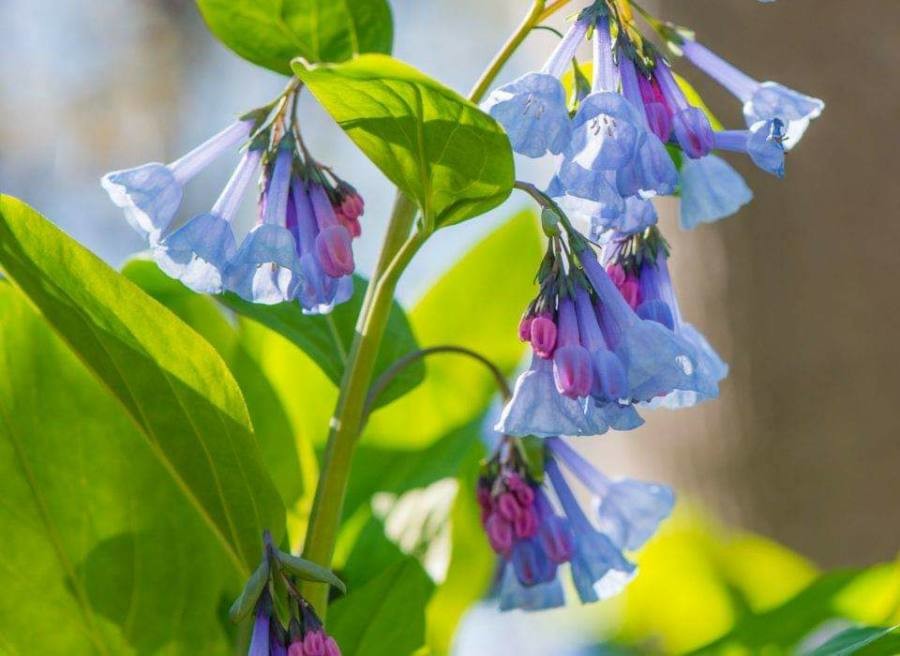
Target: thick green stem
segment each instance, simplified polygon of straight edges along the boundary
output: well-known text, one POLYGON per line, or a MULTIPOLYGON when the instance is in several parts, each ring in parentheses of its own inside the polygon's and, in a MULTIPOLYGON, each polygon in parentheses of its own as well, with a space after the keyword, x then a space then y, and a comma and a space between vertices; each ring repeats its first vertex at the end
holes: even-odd
MULTIPOLYGON (((350 351, 338 401, 332 420, 321 473, 312 510, 303 553, 304 558, 328 567, 332 558, 341 516, 352 457, 361 429, 365 402, 376 359, 390 311, 395 288, 401 273, 423 241, 420 235, 409 236, 415 213, 415 206, 402 195, 398 195, 389 225, 380 259, 372 276, 357 324, 356 335, 350 351)), ((327 610, 328 588, 326 584, 305 582, 301 590, 323 620, 327 610)))

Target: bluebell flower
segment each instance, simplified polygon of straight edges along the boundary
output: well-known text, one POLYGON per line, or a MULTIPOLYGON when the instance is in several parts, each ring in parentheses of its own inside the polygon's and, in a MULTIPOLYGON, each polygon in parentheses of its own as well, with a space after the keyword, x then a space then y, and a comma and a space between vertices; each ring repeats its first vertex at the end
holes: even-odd
POLYGON ((650 405, 676 408, 692 406, 702 401, 717 398, 719 393, 718 384, 727 375, 728 367, 697 329, 683 320, 672 283, 668 267, 668 253, 665 247, 658 243, 651 250, 646 240, 662 241, 658 233, 651 232, 648 236, 641 239, 626 237, 633 242, 629 249, 629 253, 640 252, 640 264, 623 263, 637 273, 638 289, 634 302, 636 314, 643 319, 654 322, 674 333, 689 351, 695 364, 695 372, 688 382, 671 390, 666 394, 650 400, 650 405))
POLYGON ((270 624, 271 604, 266 593, 257 604, 254 623, 252 631, 250 644, 248 652, 248 656, 270 656, 270 624))
MULTIPOLYGON (((353 295, 352 277, 341 269, 328 269, 340 275, 334 277, 325 271, 316 246, 319 242, 320 224, 329 227, 338 225, 334 212, 322 187, 316 184, 308 184, 296 177, 292 182, 288 208, 287 227, 293 233, 300 259, 301 273, 297 278, 292 294, 299 302, 305 313, 314 314, 328 313, 336 305, 346 301, 353 295)), ((349 238, 350 234, 346 226, 342 226, 336 231, 344 233, 340 245, 348 251, 339 255, 336 260, 348 262, 345 267, 352 271, 353 259, 349 238)), ((334 258, 329 258, 329 268, 333 265, 334 258)))
POLYGON ((531 72, 510 83, 495 89, 481 107, 498 121, 508 134, 514 151, 532 158, 540 157, 548 153, 559 154, 565 149, 571 137, 571 127, 565 92, 560 77, 575 53, 580 42, 584 39, 589 23, 589 12, 584 12, 572 26, 540 72, 531 72))
POLYGON ((188 287, 200 293, 218 294, 223 291, 224 271, 236 252, 236 244, 231 224, 250 181, 255 176, 261 157, 260 149, 250 149, 244 155, 222 193, 210 211, 192 218, 183 226, 160 240, 153 248, 154 257, 161 269, 170 276, 180 280, 188 287))
POLYGON ((171 223, 182 201, 184 185, 221 155, 247 138, 256 122, 249 119, 237 121, 185 155, 170 164, 148 163, 135 168, 111 172, 101 177, 101 184, 115 204, 123 209, 127 220, 136 231, 154 244, 171 223))
POLYGON ((575 498, 554 458, 548 454, 545 458, 545 471, 566 517, 571 525, 573 537, 573 547, 570 562, 572 579, 582 603, 589 603, 604 599, 618 594, 636 574, 636 566, 627 559, 609 537, 595 528, 588 519, 575 498))
POLYGON ((499 607, 501 611, 518 610, 534 611, 550 609, 565 605, 565 598, 562 584, 559 579, 555 578, 551 581, 530 586, 526 586, 520 583, 511 564, 505 563, 502 569, 498 596, 499 600, 499 607))
POLYGON ((713 130, 708 118, 701 108, 690 105, 667 63, 659 58, 654 69, 655 78, 658 82, 666 103, 672 112, 673 131, 677 142, 686 156, 695 159, 708 155, 713 148, 713 130))
POLYGON ((588 419, 585 413, 585 404, 579 400, 566 397, 558 392, 553 370, 553 361, 535 355, 532 359, 531 367, 519 376, 516 382, 512 398, 505 406, 495 429, 501 433, 520 436, 534 435, 540 437, 547 437, 555 435, 595 435, 606 431, 608 427, 600 425, 588 419))
POLYGON ((579 254, 580 261, 596 295, 595 308, 604 337, 609 347, 619 358, 625 367, 628 377, 630 399, 634 401, 648 401, 659 396, 664 396, 677 389, 693 389, 696 385, 696 364, 693 349, 674 333, 656 322, 642 319, 631 308, 590 249, 584 248, 579 254))
POLYGON ((715 133, 714 142, 717 149, 743 153, 749 155, 753 162, 761 169, 780 178, 784 176, 784 165, 785 153, 783 144, 784 138, 783 124, 778 118, 758 123, 748 130, 742 130, 720 131, 715 133))
POLYGON ((701 159, 685 159, 680 170, 681 186, 680 222, 683 228, 691 229, 702 223, 710 223, 733 214, 752 200, 753 194, 740 174, 722 159, 711 154, 701 159))
POLYGON ((592 494, 597 514, 597 524, 600 530, 617 548, 625 550, 638 550, 656 531, 660 523, 670 515, 675 503, 674 493, 669 487, 660 484, 644 482, 626 478, 611 480, 593 466, 560 438, 550 438, 546 443, 550 452, 564 464, 592 494))
POLYGON ((264 192, 262 220, 247 235, 226 271, 227 287, 248 301, 272 305, 291 300, 294 290, 303 274, 293 235, 286 226, 287 211, 293 155, 291 146, 286 138, 278 149, 273 168, 264 192))
POLYGON ((785 149, 789 150, 799 142, 812 120, 820 116, 826 105, 822 100, 802 94, 775 82, 760 82, 750 77, 702 45, 692 40, 685 40, 679 44, 685 56, 696 66, 712 77, 743 103, 743 111, 748 127, 752 128, 762 122, 779 120, 785 125, 785 149))

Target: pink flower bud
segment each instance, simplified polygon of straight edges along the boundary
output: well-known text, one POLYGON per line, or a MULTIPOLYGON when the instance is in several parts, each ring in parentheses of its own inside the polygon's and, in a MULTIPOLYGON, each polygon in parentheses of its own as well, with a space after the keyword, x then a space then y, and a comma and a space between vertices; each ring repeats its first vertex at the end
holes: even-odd
POLYGON ((299 639, 290 645, 288 649, 288 656, 304 656, 303 644, 299 639))
POLYGON ((350 219, 356 219, 364 213, 364 202, 361 196, 356 193, 353 193, 346 196, 343 201, 341 207, 343 213, 350 219))
POLYGON ((325 656, 325 640, 321 631, 308 631, 303 639, 303 646, 304 656, 325 656))
POLYGON ((640 302, 640 288, 638 282, 633 278, 628 277, 619 287, 619 290, 623 297, 632 309, 636 309, 640 302))
POLYGON ((626 276, 624 268, 619 264, 610 264, 606 270, 608 275, 614 284, 619 288, 624 283, 626 276))
POLYGON ((350 233, 343 225, 334 225, 327 228, 318 234, 315 244, 316 254, 325 273, 333 278, 337 278, 352 273, 355 267, 352 249, 350 233))
POLYGON ((546 315, 539 315, 532 320, 531 327, 531 343, 535 354, 544 359, 548 359, 552 357, 556 345, 557 337, 557 327, 551 318, 546 315))
POLYGON ((341 656, 341 652, 336 642, 331 636, 326 638, 325 645, 325 656, 341 656))
POLYGON ((534 317, 533 315, 529 316, 524 316, 520 321, 518 329, 519 339, 524 342, 529 342, 531 338, 531 327, 534 317))
POLYGON ((527 507, 514 522, 513 527, 516 538, 522 539, 532 537, 536 533, 538 525, 538 520, 537 515, 533 507, 527 507))
POLYGON ((506 478, 506 485, 514 494, 520 505, 526 508, 534 503, 534 493, 530 486, 516 473, 511 473, 506 478))
POLYGON ((511 550, 513 539, 513 530, 512 525, 501 517, 498 513, 494 513, 488 518, 485 528, 491 547, 499 554, 506 554, 511 550))
POLYGON ((593 376, 592 365, 589 352, 582 346, 575 344, 557 348, 554 354, 554 377, 559 393, 570 398, 586 397, 590 393, 593 382, 593 376))
POLYGON ((514 521, 519 517, 523 510, 513 494, 509 493, 502 493, 497 500, 497 512, 506 520, 510 522, 514 521))

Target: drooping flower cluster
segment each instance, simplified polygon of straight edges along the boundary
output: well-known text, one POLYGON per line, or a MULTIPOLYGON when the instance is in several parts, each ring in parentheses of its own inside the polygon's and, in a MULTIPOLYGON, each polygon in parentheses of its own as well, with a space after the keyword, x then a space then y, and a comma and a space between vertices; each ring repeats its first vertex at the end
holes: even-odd
POLYGON ((560 568, 567 564, 578 598, 585 604, 617 594, 635 574, 637 568, 622 552, 638 549, 652 536, 660 522, 668 516, 674 503, 672 491, 664 486, 627 479, 612 481, 592 466, 559 438, 553 437, 542 442, 543 471, 534 473, 521 440, 506 436, 494 456, 485 463, 478 485, 478 499, 482 513, 482 523, 492 548, 501 559, 498 593, 501 610, 540 610, 565 604, 565 593, 560 577, 560 568), (593 520, 582 509, 562 472, 560 463, 570 470, 592 495, 595 512, 593 520))
POLYGON ((277 548, 269 531, 265 531, 263 537, 264 548, 260 564, 247 581, 242 592, 229 611, 232 622, 242 622, 253 614, 248 656, 340 656, 341 651, 334 639, 328 635, 314 609, 297 589, 298 580, 316 581, 336 586, 346 592, 344 584, 328 570, 277 548))
POLYGON ((581 12, 541 72, 532 72, 494 91, 483 106, 506 128, 515 151, 533 158, 549 153, 562 156, 546 193, 593 239, 604 239, 610 232, 633 233, 655 224, 658 216, 650 198, 678 193, 681 197, 681 224, 688 228, 733 214, 753 197, 739 174, 713 151, 744 152, 758 167, 781 178, 784 172, 784 152, 796 143, 811 120, 820 114, 825 104, 772 82, 758 83, 703 47, 686 31, 648 17, 648 21, 673 49, 720 82, 743 102, 748 129, 733 130, 718 129, 705 108, 675 74, 669 61, 639 33, 627 3, 597 0, 581 12), (593 38, 593 81, 588 88, 576 84, 572 116, 561 78, 587 35, 593 38))
POLYGON ((533 353, 531 367, 521 375, 497 425, 497 430, 510 435, 547 437, 557 435, 584 436, 602 434, 609 429, 630 430, 642 424, 635 405, 661 402, 675 408, 718 396, 718 383, 728 370, 698 331, 681 320, 667 268, 668 247, 655 228, 608 243, 606 251, 611 259, 607 270, 580 234, 567 227, 566 237, 551 235, 546 255, 537 276, 541 289, 527 309, 520 324, 520 338, 531 343, 533 353))
POLYGON ((288 629, 282 626, 273 609, 273 605, 268 593, 264 592, 257 604, 249 649, 248 656, 340 656, 341 652, 335 640, 327 634, 321 622, 312 607, 302 598, 297 598, 298 615, 291 618, 288 629))
POLYGON ((302 140, 293 109, 296 90, 290 90, 274 103, 249 114, 171 164, 152 163, 105 175, 101 181, 114 203, 123 208, 130 224, 146 238, 159 268, 197 292, 215 294, 230 290, 250 302, 268 304, 297 301, 307 313, 324 313, 351 296, 354 265, 352 240, 362 234, 359 219, 364 210, 363 200, 353 187, 311 157, 302 140), (185 184, 220 156, 244 144, 240 162, 210 211, 178 223, 176 219, 185 184), (249 184, 261 170, 257 223, 238 244, 232 224, 249 184))

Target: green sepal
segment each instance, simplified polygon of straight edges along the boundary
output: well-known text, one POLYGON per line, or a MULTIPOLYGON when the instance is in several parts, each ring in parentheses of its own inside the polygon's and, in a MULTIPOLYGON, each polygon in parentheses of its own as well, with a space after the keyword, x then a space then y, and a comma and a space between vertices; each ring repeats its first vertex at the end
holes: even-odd
POLYGON ((290 624, 292 616, 290 603, 291 604, 288 588, 284 580, 281 576, 274 576, 269 583, 269 591, 272 602, 275 615, 283 628, 287 628, 290 624))
POLYGON ((542 482, 544 477, 544 468, 545 448, 544 439, 533 436, 529 436, 520 439, 521 451, 525 459, 529 475, 535 482, 542 482))
POLYGON ((249 615, 256 605, 268 581, 270 572, 267 558, 263 560, 247 581, 240 595, 232 605, 229 611, 229 616, 232 622, 239 623, 249 615))
POLYGON ((346 593, 346 586, 333 572, 328 569, 302 558, 276 550, 275 555, 280 564, 291 574, 303 580, 326 583, 340 590, 342 593, 346 593))

